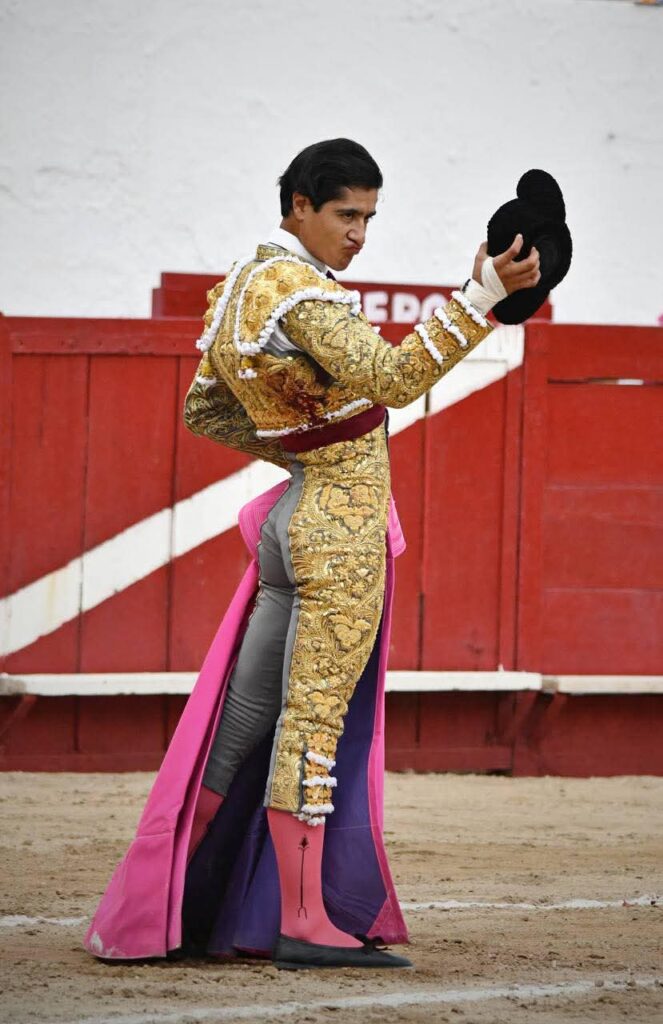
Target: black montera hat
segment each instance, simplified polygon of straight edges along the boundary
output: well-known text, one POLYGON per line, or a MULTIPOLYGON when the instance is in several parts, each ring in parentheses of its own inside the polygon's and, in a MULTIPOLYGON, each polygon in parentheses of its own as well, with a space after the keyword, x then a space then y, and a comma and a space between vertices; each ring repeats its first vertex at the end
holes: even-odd
POLYGON ((516 234, 522 233, 523 245, 517 260, 526 258, 534 245, 539 252, 541 279, 535 287, 521 289, 496 304, 492 311, 498 321, 505 324, 520 324, 534 314, 544 302, 552 288, 559 284, 569 270, 572 254, 572 242, 570 233, 565 221, 566 212, 562 192, 554 178, 543 170, 533 169, 526 172, 519 180, 516 191, 518 197, 501 206, 489 221, 487 231, 487 250, 489 255, 495 256, 505 251, 512 243, 516 234))

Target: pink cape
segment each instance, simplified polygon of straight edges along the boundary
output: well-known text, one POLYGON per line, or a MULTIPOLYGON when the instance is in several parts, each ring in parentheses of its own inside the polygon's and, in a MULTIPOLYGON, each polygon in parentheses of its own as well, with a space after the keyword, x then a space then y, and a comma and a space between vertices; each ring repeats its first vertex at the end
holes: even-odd
MULTIPOLYGON (((237 589, 210 648, 145 805, 134 840, 114 872, 83 941, 87 950, 105 960, 161 957, 182 947, 185 898, 196 915, 196 890, 203 894, 198 902, 208 903, 209 880, 189 878, 198 854, 187 871, 186 858, 193 813, 207 756, 224 701, 227 682, 254 600, 258 584, 257 548, 261 524, 288 484, 282 482, 249 503, 240 511, 239 528, 253 558, 237 589)), ((323 882, 330 915, 337 925, 391 942, 407 942, 407 932, 399 907, 383 843, 384 691, 394 580, 393 560, 406 547, 392 500, 387 531, 387 572, 383 619, 375 650, 351 701, 337 760, 338 788, 335 792, 335 812, 326 827, 323 882), (346 762, 349 769, 344 783, 338 769, 346 762)), ((278 931, 278 884, 262 801, 264 782, 258 779, 259 800, 254 799, 252 820, 247 825, 245 792, 232 803, 234 784, 214 823, 219 838, 210 837, 210 846, 223 846, 229 880, 214 909, 214 935, 209 952, 232 953, 234 945, 269 951, 278 931), (227 839, 232 832, 234 844, 230 850, 227 839)))

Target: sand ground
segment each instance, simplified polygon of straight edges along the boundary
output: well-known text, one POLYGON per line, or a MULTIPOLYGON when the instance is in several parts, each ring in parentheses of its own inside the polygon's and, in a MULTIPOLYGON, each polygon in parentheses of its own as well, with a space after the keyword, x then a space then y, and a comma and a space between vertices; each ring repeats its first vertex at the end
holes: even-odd
POLYGON ((387 972, 278 972, 271 964, 159 963, 108 966, 93 959, 80 947, 85 924, 131 836, 153 777, 148 773, 91 775, 8 773, 0 776, 0 839, 2 871, 0 913, 0 1021, 7 1024, 79 1024, 264 1020, 294 1024, 335 1020, 344 1024, 434 1021, 467 1024, 581 1024, 609 1024, 626 1019, 637 1024, 663 1022, 663 778, 511 779, 503 777, 390 775, 387 780, 386 839, 399 894, 403 903, 461 902, 459 909, 406 909, 414 970, 387 972), (615 902, 616 906, 550 909, 546 906, 576 899, 615 902), (472 902, 507 903, 507 908, 467 906, 472 902), (363 996, 362 1006, 343 1003, 363 996), (536 904, 534 909, 512 906, 519 903, 536 904))

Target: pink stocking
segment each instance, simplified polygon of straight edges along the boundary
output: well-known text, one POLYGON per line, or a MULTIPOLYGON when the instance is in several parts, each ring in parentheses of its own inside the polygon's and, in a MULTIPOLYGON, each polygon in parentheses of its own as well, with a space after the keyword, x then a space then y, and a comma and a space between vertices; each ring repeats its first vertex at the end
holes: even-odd
POLYGON ((213 819, 224 798, 206 786, 201 785, 197 802, 195 809, 187 855, 187 866, 206 833, 209 825, 213 819))
POLYGON ((281 933, 292 938, 323 945, 350 947, 360 947, 362 943, 334 926, 327 915, 322 894, 322 856, 325 828, 324 824, 312 826, 298 820, 292 813, 269 808, 267 812, 270 832, 277 858, 281 895, 281 933))

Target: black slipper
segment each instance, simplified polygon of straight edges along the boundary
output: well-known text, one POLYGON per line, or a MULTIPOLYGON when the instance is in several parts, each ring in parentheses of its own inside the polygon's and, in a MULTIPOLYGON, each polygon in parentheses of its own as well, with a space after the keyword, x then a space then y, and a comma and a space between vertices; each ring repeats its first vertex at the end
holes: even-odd
POLYGON ((273 954, 273 962, 277 968, 291 970, 318 968, 337 968, 348 967, 381 968, 412 967, 411 962, 405 958, 390 953, 380 944, 382 940, 378 938, 368 939, 363 936, 356 936, 364 944, 360 947, 343 947, 317 944, 299 940, 280 934, 276 943, 273 954))

